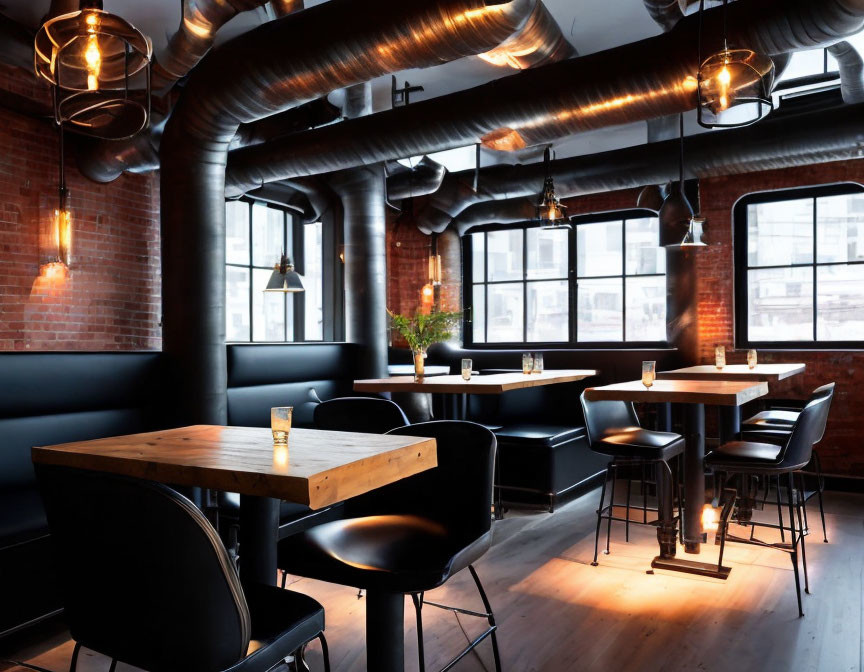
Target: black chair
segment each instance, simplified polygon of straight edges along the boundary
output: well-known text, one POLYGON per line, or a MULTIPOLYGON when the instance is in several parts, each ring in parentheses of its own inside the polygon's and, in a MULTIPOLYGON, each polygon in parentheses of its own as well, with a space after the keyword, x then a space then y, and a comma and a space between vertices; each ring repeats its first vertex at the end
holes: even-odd
POLYGON ((397 404, 387 399, 371 397, 343 397, 322 402, 315 407, 313 418, 316 429, 325 430, 383 434, 393 429, 410 424, 405 414, 397 404))
MULTIPOLYGON (((588 401, 584 392, 580 397, 587 429, 590 447, 594 451, 611 457, 601 491, 600 505, 597 512, 593 566, 597 565, 599 537, 602 520, 607 519, 607 533, 605 554, 609 553, 612 520, 625 522, 625 540, 629 542, 629 526, 631 522, 638 524, 648 524, 647 511, 660 511, 648 507, 646 495, 644 474, 642 479, 643 506, 633 507, 630 502, 632 477, 632 471, 643 472, 646 468, 665 469, 675 489, 678 502, 680 519, 681 498, 678 492, 678 479, 672 472, 668 462, 683 453, 685 442, 682 436, 672 433, 642 429, 632 403, 620 401, 588 401), (614 517, 615 482, 620 467, 630 467, 631 473, 627 474, 627 497, 625 518, 614 517), (643 511, 643 521, 630 521, 630 508, 643 511), (604 506, 607 484, 611 480, 612 485, 609 506, 604 506)), ((659 483, 662 475, 656 476, 659 483)), ((674 537, 667 543, 674 543, 674 537)))
MULTIPOLYGON (((789 512, 789 528, 791 543, 768 543, 757 539, 733 537, 728 534, 728 521, 732 508, 728 500, 724 506, 720 524, 720 564, 722 560, 722 550, 727 540, 780 549, 790 553, 794 569, 799 615, 803 616, 798 560, 799 554, 799 545, 805 580, 805 591, 809 593, 801 502, 795 487, 794 474, 810 462, 813 444, 820 439, 824 431, 831 399, 831 394, 821 394, 810 401, 801 412, 782 446, 763 442, 736 440, 722 445, 706 457, 705 463, 716 472, 721 472, 729 478, 740 475, 769 477, 787 475, 786 496, 789 512)), ((730 490, 733 500, 737 497, 737 491, 730 490)))
MULTIPOLYGON (((800 409, 794 410, 790 407, 773 408, 760 412, 744 421, 741 426, 742 436, 758 441, 778 442, 782 444, 787 438, 800 414, 800 409)), ((813 490, 807 490, 804 470, 798 473, 804 518, 804 533, 809 535, 809 524, 806 503, 815 495, 818 499, 823 535, 823 542, 828 543, 823 500, 824 485, 819 454, 814 445, 811 463, 815 473, 816 485, 813 490)), ((829 383, 814 390, 808 402, 824 396, 828 398, 829 408, 834 395, 835 383, 829 383)), ((778 477, 776 502, 781 520, 781 534, 782 532, 782 505, 781 488, 778 477)), ((763 505, 767 502, 770 483, 766 483, 763 505)), ((824 425, 816 441, 817 445, 824 436, 824 425)))
POLYGON ((362 589, 375 589, 411 595, 416 610, 420 671, 425 670, 422 625, 422 606, 428 605, 486 619, 489 627, 450 663, 455 663, 487 637, 491 637, 496 670, 501 670, 496 634, 497 628, 490 604, 472 563, 479 559, 491 545, 491 512, 496 441, 492 433, 478 424, 458 421, 433 421, 395 429, 391 434, 432 437, 437 440, 438 467, 345 502, 347 519, 321 525, 279 542, 278 566, 289 573, 362 589), (458 609, 424 600, 425 592, 441 586, 453 575, 468 567, 484 605, 485 612, 458 609))
POLYGON ((111 672, 119 661, 152 672, 265 672, 291 655, 302 661, 304 646, 317 637, 323 646, 325 667, 329 671, 323 606, 308 596, 270 586, 242 586, 217 532, 189 500, 161 484, 121 476, 36 464, 37 475, 56 552, 63 590, 66 620, 76 643, 70 670, 74 672, 82 645, 112 658, 111 672))

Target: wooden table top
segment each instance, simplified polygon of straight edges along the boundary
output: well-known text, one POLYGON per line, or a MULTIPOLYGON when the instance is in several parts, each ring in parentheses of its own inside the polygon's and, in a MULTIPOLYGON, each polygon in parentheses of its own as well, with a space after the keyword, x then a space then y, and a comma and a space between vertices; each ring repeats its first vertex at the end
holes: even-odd
POLYGON ((767 382, 749 381, 737 381, 719 379, 710 381, 692 380, 655 380, 654 385, 648 390, 639 380, 593 388, 588 388, 585 392, 587 400, 612 400, 651 403, 686 403, 731 406, 739 406, 769 393, 767 382))
POLYGON ((452 375, 428 377, 416 382, 412 376, 399 376, 381 379, 358 380, 354 382, 354 390, 362 392, 405 392, 467 394, 501 394, 508 391, 545 385, 579 381, 597 374, 596 370, 548 370, 538 374, 524 374, 520 372, 472 376, 470 381, 464 381, 460 375, 452 375))
POLYGON ((781 363, 777 364, 759 364, 751 369, 745 364, 739 364, 727 365, 721 370, 712 365, 701 365, 660 372, 656 374, 657 379, 700 380, 716 380, 726 378, 732 380, 776 382, 803 373, 806 367, 804 363, 781 363))
POLYGON ((287 448, 274 446, 270 428, 230 427, 199 425, 168 430, 33 448, 32 457, 34 462, 122 474, 160 482, 277 498, 307 505, 314 509, 325 507, 437 466, 437 445, 433 438, 327 431, 295 428, 290 431, 287 448))

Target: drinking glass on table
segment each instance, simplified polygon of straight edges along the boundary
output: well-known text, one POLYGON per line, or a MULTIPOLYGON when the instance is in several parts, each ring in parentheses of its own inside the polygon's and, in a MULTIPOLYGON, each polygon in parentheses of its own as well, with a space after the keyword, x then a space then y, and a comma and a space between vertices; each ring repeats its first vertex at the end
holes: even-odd
POLYGON ((747 363, 749 368, 752 369, 756 368, 757 364, 757 351, 754 349, 749 349, 747 355, 747 363))
POLYGON ((273 437, 274 445, 287 445, 288 441, 288 435, 291 428, 293 411, 293 407, 273 407, 271 410, 271 428, 273 437))
POLYGON ((642 361, 642 383, 648 390, 653 385, 656 375, 656 361, 642 361))
POLYGON ((529 374, 533 371, 534 365, 534 359, 531 353, 523 353, 522 358, 522 366, 523 374, 529 374))
POLYGON ((535 353, 533 360, 533 366, 532 373, 542 373, 544 369, 543 357, 543 353, 535 353))
POLYGON ((715 347, 715 365, 718 370, 722 370, 726 364, 725 348, 722 344, 715 347))
POLYGON ((472 374, 473 367, 473 363, 472 359, 467 359, 461 359, 461 372, 463 380, 470 381, 472 374))

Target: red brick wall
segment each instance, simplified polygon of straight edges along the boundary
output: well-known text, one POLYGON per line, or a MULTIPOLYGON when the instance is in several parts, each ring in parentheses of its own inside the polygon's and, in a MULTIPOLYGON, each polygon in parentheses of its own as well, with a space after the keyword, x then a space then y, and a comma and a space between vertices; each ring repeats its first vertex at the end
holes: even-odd
MULTIPOLYGON (((40 276, 40 228, 54 212, 58 181, 58 136, 52 124, 0 107, 0 350, 126 350, 159 349, 161 345, 160 311, 159 208, 158 180, 156 176, 124 176, 109 185, 92 184, 77 172, 71 150, 73 137, 67 136, 66 176, 73 219, 72 261, 69 276, 55 279, 40 276)), ((0 88, 48 105, 50 91, 27 72, 0 64, 0 88)))
MULTIPOLYGON (((706 237, 710 247, 699 250, 698 273, 698 335, 701 363, 713 362, 713 349, 716 344, 726 345, 729 362, 744 362, 744 351, 734 351, 733 320, 734 266, 732 252, 732 210, 738 198, 754 192, 848 181, 864 182, 864 161, 854 160, 797 168, 701 180, 700 199, 703 214, 707 217, 706 237)), ((759 353, 760 361, 793 361, 807 363, 805 374, 771 386, 770 396, 781 398, 806 398, 812 389, 827 382, 836 381, 837 388, 825 437, 819 448, 825 472, 864 476, 864 449, 857 424, 857 414, 864 405, 864 351, 779 351, 759 353)))

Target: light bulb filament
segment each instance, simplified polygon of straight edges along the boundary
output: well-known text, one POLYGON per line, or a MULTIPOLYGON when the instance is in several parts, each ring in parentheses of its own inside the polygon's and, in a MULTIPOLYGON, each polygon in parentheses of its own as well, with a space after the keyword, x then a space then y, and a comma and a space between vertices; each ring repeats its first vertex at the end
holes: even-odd
MULTIPOLYGON (((89 33, 87 45, 84 55, 87 71, 87 86, 88 90, 97 90, 102 58, 98 43, 98 39, 92 27, 87 29, 89 33)), ((92 15, 87 18, 88 25, 92 25, 90 21, 92 15)))

